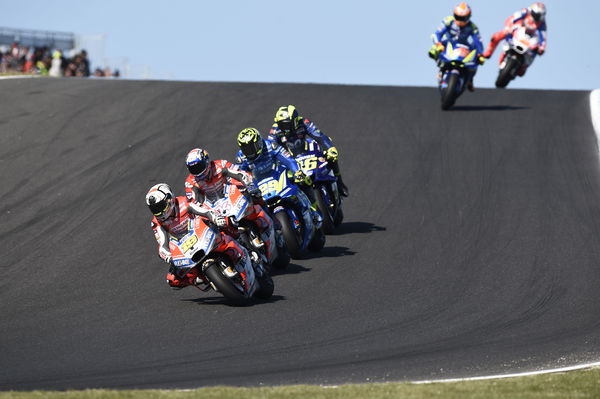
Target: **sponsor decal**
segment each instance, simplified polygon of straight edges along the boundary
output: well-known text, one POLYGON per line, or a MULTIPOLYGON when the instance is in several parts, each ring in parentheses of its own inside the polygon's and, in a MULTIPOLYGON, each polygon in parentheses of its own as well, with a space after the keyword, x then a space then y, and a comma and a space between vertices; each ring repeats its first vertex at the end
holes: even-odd
POLYGON ((270 179, 259 184, 259 188, 263 196, 265 196, 272 192, 277 193, 281 192, 286 185, 286 174, 285 172, 280 175, 279 180, 270 179))
POLYGON ((181 244, 181 250, 184 252, 186 252, 192 248, 198 242, 198 238, 196 235, 192 235, 181 244))
POLYGON ((313 155, 310 156, 297 158, 297 160, 302 170, 307 173, 312 171, 312 170, 317 168, 318 164, 317 161, 317 157, 313 155))
POLYGON ((179 267, 187 266, 188 265, 192 264, 192 260, 189 258, 185 258, 181 259, 178 259, 173 261, 174 266, 179 267))

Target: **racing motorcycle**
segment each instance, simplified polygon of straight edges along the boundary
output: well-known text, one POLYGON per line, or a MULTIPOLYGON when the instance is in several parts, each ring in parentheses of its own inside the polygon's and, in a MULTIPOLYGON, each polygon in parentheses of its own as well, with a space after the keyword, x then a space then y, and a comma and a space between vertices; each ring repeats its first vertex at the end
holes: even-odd
POLYGON ((204 200, 203 205, 214 210, 225 217, 227 224, 225 228, 226 233, 234 237, 250 251, 256 251, 261 257, 265 264, 272 265, 278 268, 285 268, 289 264, 290 258, 281 232, 277 232, 272 228, 267 233, 261 234, 257 223, 246 218, 252 213, 254 206, 237 184, 226 184, 224 187, 224 196, 216 201, 204 200))
POLYGON ((516 78, 518 71, 525 65, 527 68, 532 63, 537 53, 539 42, 537 35, 531 35, 525 26, 522 26, 513 31, 512 39, 507 40, 503 47, 504 56, 501 59, 499 74, 495 84, 497 88, 505 88, 512 79, 516 78))
POLYGON ((318 251, 322 249, 326 240, 322 225, 318 227, 313 221, 312 214, 309 209, 302 211, 300 201, 310 204, 309 200, 298 186, 290 181, 291 172, 277 161, 272 165, 271 174, 257 181, 257 185, 266 204, 280 224, 287 248, 292 258, 297 259, 304 257, 307 249, 311 251, 318 251))
POLYGON ((477 67, 477 51, 467 45, 456 42, 449 41, 440 55, 438 59, 439 72, 438 77, 438 85, 441 95, 441 108, 445 110, 449 109, 454 104, 457 99, 465 90, 470 69, 477 67))
POLYGON ((169 242, 169 247, 173 257, 171 271, 181 279, 192 269, 196 268, 199 276, 194 285, 202 291, 214 290, 220 293, 234 304, 241 305, 247 304, 253 297, 264 299, 270 298, 274 290, 274 282, 267 272, 257 253, 250 254, 242 245, 243 255, 236 263, 231 258, 232 247, 234 239, 206 223, 204 219, 200 217, 190 219, 187 233, 180 238, 171 235, 169 242))
POLYGON ((338 191, 337 179, 333 171, 329 166, 317 142, 309 138, 303 139, 299 139, 285 142, 286 147, 298 163, 305 174, 309 176, 313 182, 312 188, 317 205, 323 217, 323 228, 326 234, 332 234, 334 229, 343 222, 342 198, 338 191))

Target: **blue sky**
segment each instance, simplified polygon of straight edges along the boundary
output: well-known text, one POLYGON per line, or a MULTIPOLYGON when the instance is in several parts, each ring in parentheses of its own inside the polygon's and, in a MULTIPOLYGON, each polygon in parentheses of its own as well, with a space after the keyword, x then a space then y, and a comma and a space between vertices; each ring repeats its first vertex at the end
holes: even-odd
MULTIPOLYGON (((426 54, 431 43, 430 36, 445 15, 449 15, 458 1, 439 0, 414 2, 395 0, 308 0, 296 1, 252 0, 142 1, 138 0, 100 1, 29 0, 5 2, 0 13, 0 27, 67 31, 83 35, 93 66, 129 66, 127 77, 205 81, 299 82, 411 86, 434 86, 436 67, 426 54)), ((550 0, 546 2, 548 10, 548 51, 535 61, 525 77, 509 84, 514 88, 559 89, 600 89, 600 22, 600 0, 550 0)), ((506 17, 531 2, 510 0, 500 1, 479 0, 469 2, 473 10, 473 20, 479 27, 486 45, 492 33, 500 29, 506 17)), ((493 87, 497 72, 498 48, 494 57, 481 67, 475 79, 476 87, 493 87)))

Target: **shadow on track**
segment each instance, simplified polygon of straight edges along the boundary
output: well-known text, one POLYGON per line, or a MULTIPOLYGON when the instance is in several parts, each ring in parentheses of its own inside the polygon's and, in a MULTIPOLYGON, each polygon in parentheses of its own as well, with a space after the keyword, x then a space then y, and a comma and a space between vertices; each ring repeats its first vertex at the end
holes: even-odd
POLYGON ((529 107, 514 106, 502 105, 493 105, 489 106, 481 105, 472 105, 474 106, 466 105, 460 106, 455 106, 449 109, 449 111, 503 111, 516 110, 529 109, 529 107))
POLYGON ((297 274, 307 272, 311 270, 311 268, 307 268, 298 264, 294 263, 289 263, 287 267, 284 269, 278 269, 273 267, 271 270, 271 276, 290 274, 297 274))
POLYGON ((193 299, 181 299, 182 302, 193 302, 199 305, 223 305, 233 307, 249 307, 262 304, 275 302, 285 300, 285 297, 280 295, 274 295, 268 299, 261 299, 255 298, 246 305, 238 305, 234 304, 226 298, 221 296, 200 297, 193 299))
POLYGON ((329 246, 328 247, 326 243, 324 248, 318 252, 309 252, 305 259, 334 257, 349 256, 356 254, 356 252, 350 250, 346 247, 334 246, 329 246))
POLYGON ((338 226, 334 232, 334 235, 339 235, 357 233, 369 233, 377 231, 385 231, 388 229, 382 226, 378 226, 372 223, 366 222, 345 222, 338 226))

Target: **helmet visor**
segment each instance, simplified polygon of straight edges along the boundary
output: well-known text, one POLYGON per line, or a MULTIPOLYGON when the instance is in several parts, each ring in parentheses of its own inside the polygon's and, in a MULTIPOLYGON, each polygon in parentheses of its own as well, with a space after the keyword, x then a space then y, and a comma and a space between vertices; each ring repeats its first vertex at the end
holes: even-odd
POLYGON ((543 15, 544 14, 535 11, 531 11, 531 15, 536 22, 538 22, 542 19, 543 15))
POLYGON ((470 17, 470 15, 465 15, 459 16, 461 15, 454 14, 455 20, 464 24, 469 21, 470 17))
POLYGON ((197 176, 203 175, 206 171, 208 167, 208 163, 207 160, 200 160, 200 161, 190 164, 187 165, 189 171, 192 175, 197 176))
POLYGON ((253 160, 259 156, 262 151, 262 140, 258 140, 253 142, 247 143, 242 143, 240 144, 240 148, 245 157, 249 159, 249 160, 253 160))
POLYGON ((168 198, 166 198, 160 201, 149 205, 149 207, 152 213, 156 216, 160 216, 165 212, 166 212, 169 206, 169 203, 168 198))
POLYGON ((282 120, 277 122, 278 127, 286 134, 295 131, 293 122, 289 119, 285 119, 287 120, 282 120))

